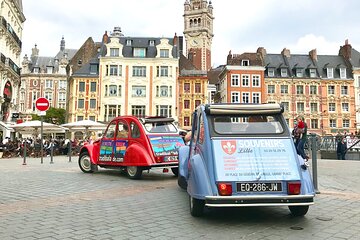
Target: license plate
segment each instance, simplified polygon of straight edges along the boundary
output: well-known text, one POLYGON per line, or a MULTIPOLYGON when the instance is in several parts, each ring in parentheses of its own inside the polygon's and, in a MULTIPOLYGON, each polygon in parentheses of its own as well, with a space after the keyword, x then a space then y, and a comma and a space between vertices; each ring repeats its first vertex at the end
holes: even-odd
POLYGON ((164 159, 165 162, 174 161, 178 161, 178 156, 165 156, 164 159))
POLYGON ((280 182, 268 183, 261 183, 247 182, 243 182, 241 183, 237 183, 237 192, 281 192, 282 190, 282 185, 280 182))

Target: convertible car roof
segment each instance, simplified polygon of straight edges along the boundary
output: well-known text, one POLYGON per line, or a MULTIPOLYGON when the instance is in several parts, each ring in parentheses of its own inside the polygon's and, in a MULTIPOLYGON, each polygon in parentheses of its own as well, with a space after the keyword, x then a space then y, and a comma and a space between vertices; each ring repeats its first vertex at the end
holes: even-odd
POLYGON ((228 103, 230 104, 206 104, 205 107, 205 111, 207 114, 214 115, 221 115, 226 114, 230 115, 247 114, 251 115, 262 114, 276 114, 283 113, 284 109, 282 105, 278 104, 235 104, 231 103, 233 104, 228 103))
POLYGON ((139 120, 143 123, 151 123, 166 122, 174 122, 174 119, 173 118, 159 117, 148 117, 144 118, 140 118, 139 120))

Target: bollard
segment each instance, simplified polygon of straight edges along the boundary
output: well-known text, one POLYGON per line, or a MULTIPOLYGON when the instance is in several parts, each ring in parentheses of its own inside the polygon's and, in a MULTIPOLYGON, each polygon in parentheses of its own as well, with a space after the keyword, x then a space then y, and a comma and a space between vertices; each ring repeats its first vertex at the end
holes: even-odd
POLYGON ((27 141, 25 140, 23 144, 24 145, 23 156, 23 164, 21 165, 27 165, 26 161, 27 147, 27 141))
POLYGON ((312 155, 312 163, 313 181, 314 189, 316 193, 320 193, 318 189, 318 184, 317 167, 317 152, 316 135, 314 134, 310 134, 311 145, 312 155))
POLYGON ((68 145, 68 152, 69 162, 71 162, 71 141, 69 140, 67 147, 68 145))
POLYGON ((51 164, 55 163, 53 161, 53 154, 54 142, 52 138, 51 146, 50 151, 51 149, 50 154, 50 164, 51 164))

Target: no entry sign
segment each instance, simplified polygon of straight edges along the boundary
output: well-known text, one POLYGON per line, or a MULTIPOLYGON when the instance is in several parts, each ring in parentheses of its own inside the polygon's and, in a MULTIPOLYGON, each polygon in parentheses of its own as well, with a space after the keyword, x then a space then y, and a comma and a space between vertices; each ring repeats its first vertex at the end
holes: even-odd
POLYGON ((37 99, 35 105, 37 109, 37 110, 42 111, 47 111, 49 109, 50 105, 49 101, 48 100, 48 99, 41 97, 37 99))

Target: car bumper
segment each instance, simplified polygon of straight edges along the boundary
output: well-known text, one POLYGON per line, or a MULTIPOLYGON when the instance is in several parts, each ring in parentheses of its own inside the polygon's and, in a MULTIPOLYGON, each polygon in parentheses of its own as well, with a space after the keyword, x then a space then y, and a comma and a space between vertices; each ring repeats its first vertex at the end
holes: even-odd
POLYGON ((205 205, 209 207, 238 207, 259 206, 299 206, 314 205, 314 195, 299 195, 277 196, 272 196, 266 195, 268 196, 205 196, 205 205))
POLYGON ((178 167, 178 162, 165 162, 163 163, 159 163, 153 164, 149 167, 153 168, 160 167, 160 168, 163 167, 178 167))

